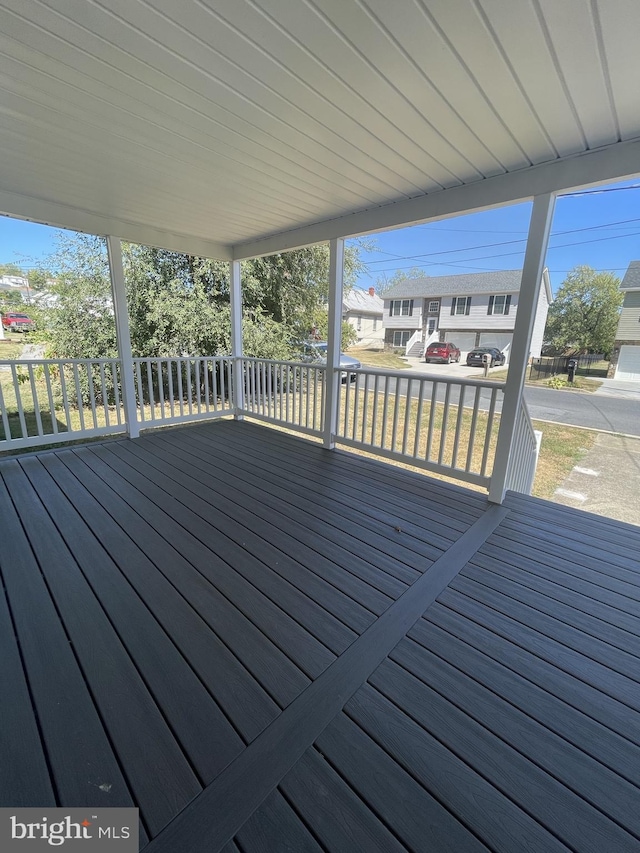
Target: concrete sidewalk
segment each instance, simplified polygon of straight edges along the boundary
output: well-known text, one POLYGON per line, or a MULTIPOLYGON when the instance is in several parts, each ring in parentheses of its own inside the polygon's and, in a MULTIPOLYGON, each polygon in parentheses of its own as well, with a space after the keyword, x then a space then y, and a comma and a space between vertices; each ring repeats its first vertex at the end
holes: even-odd
POLYGON ((592 449, 588 452, 556 491, 552 501, 640 526, 640 439, 625 437, 607 433, 600 433, 592 449))

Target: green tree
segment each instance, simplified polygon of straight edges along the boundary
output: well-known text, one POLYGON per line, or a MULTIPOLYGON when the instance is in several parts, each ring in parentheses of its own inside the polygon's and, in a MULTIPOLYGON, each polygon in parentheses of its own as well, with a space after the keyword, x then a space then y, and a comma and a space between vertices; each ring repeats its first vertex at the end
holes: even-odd
POLYGON ((619 313, 623 298, 618 277, 609 272, 597 272, 589 266, 577 266, 567 276, 560 287, 550 308, 544 337, 545 344, 559 351, 590 352, 609 354, 614 343, 619 313))
MULTIPOLYGON (((231 352, 229 270, 226 263, 138 245, 124 243, 123 254, 133 352, 137 356, 225 355, 231 352)), ((243 312, 244 352, 249 355, 271 358, 288 358, 296 354, 296 341, 307 338, 314 327, 326 337, 329 253, 326 245, 243 262, 243 312)), ((52 289, 57 298, 56 307, 49 312, 51 351, 61 357, 95 357, 116 355, 116 339, 105 245, 101 238, 78 234, 60 234, 58 251, 49 266, 57 271, 52 289)), ((360 268, 357 245, 348 247, 345 260, 347 284, 351 284, 360 268)))

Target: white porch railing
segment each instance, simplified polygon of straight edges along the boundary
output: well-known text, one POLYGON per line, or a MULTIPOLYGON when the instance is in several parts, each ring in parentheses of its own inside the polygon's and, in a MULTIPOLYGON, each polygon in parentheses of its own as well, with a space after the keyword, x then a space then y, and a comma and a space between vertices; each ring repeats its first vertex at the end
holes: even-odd
MULTIPOLYGON (((497 382, 361 368, 349 375, 337 368, 341 377, 335 442, 486 487, 490 485, 499 421, 499 402, 503 386, 497 382)), ((234 415, 242 415, 319 437, 324 435, 326 367, 322 365, 252 358, 208 357, 178 358, 134 358, 137 425, 143 428, 234 415), (234 398, 234 370, 242 371, 238 391, 244 399, 241 405, 234 398)), ((121 365, 117 359, 0 361, 0 451, 125 432, 127 428, 121 389, 121 365)), ((522 401, 510 456, 506 488, 530 494, 537 462, 539 443, 527 410, 522 401)))
POLYGON ((422 340, 422 329, 417 329, 413 334, 408 340, 405 345, 405 355, 408 355, 413 346, 418 342, 422 340))
POLYGON ((181 357, 177 358, 133 358, 137 404, 138 422, 141 427, 172 424, 233 414, 235 406, 233 399, 232 359, 227 357, 181 357))
POLYGON ((525 400, 522 399, 516 420, 515 429, 509 460, 505 489, 527 494, 531 494, 536 470, 542 433, 534 430, 525 400))
POLYGON ((240 413, 256 419, 286 426, 308 434, 322 435, 324 416, 325 365, 250 358, 242 358, 241 362, 244 380, 244 406, 240 413))
POLYGON ((79 359, 65 360, 41 359, 37 360, 0 361, 0 450, 5 450, 39 446, 67 440, 124 432, 126 428, 121 393, 120 362, 116 359, 79 359))
POLYGON ((489 381, 456 379, 435 375, 408 376, 401 372, 394 373, 372 369, 359 370, 356 382, 346 386, 340 400, 337 441, 342 444, 367 450, 378 455, 412 464, 419 467, 483 486, 489 485, 498 426, 496 406, 503 385, 489 381))

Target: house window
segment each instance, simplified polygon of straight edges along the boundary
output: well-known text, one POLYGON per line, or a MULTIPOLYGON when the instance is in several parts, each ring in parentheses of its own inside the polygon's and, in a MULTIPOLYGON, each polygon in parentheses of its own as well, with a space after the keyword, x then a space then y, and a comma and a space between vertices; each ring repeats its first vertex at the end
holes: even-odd
POLYGON ((412 316, 413 308, 413 300, 391 300, 389 312, 391 316, 412 316))
POLYGON ((451 315, 469 315, 471 304, 471 297, 457 297, 452 299, 451 315))
POLYGON ((435 300, 437 301, 430 301, 428 304, 428 313, 439 313, 439 308, 440 306, 439 301, 435 300))
POLYGON ((497 295, 489 297, 488 314, 491 315, 508 315, 511 301, 511 295, 497 295))
POLYGON ((356 325, 357 331, 361 331, 362 327, 362 317, 363 316, 359 315, 356 318, 356 325))
POLYGON ((410 331, 397 331, 399 330, 393 332, 393 347, 404 347, 412 335, 413 333, 410 331))

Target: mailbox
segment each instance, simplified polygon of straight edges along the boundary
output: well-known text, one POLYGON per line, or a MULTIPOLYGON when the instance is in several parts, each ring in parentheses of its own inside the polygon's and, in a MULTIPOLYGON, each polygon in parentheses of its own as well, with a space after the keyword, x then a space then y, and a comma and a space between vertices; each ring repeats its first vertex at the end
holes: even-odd
POLYGON ((578 363, 576 359, 569 359, 567 366, 568 376, 568 381, 573 384, 575 375, 578 363))

